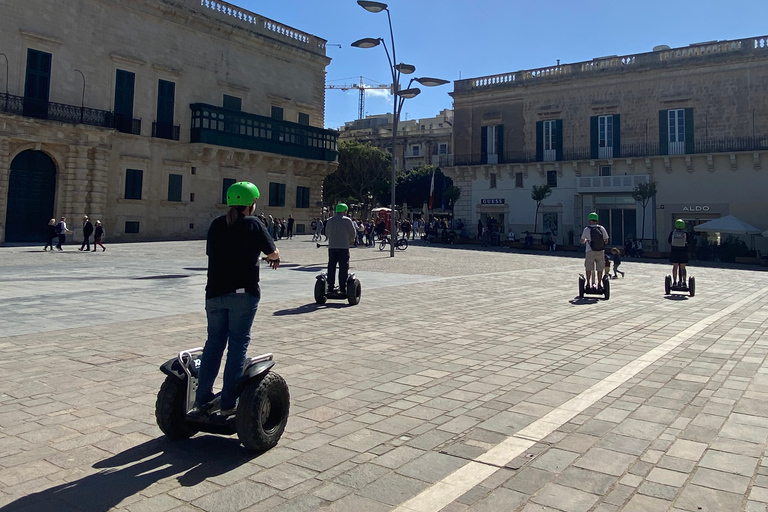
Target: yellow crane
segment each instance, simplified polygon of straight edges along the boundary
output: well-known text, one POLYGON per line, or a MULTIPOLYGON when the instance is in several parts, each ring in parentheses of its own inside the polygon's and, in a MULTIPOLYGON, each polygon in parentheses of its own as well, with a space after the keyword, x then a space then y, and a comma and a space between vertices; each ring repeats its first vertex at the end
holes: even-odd
POLYGON ((365 90, 370 89, 389 89, 391 93, 391 86, 383 84, 377 85, 365 85, 363 79, 365 77, 359 76, 359 84, 341 85, 326 85, 326 89, 337 89, 345 91, 353 89, 359 89, 358 119, 364 119, 365 90))

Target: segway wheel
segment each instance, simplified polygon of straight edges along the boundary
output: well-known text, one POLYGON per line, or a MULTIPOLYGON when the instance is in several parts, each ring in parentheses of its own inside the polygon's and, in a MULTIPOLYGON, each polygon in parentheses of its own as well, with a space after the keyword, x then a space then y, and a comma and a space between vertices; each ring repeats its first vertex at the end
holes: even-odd
POLYGON ((610 296, 610 279, 607 275, 603 279, 604 300, 609 300, 610 296))
POLYGON ((690 297, 694 297, 695 293, 695 279, 694 277, 690 277, 688 281, 689 293, 690 297))
POLYGON ((666 295, 670 295, 672 280, 671 276, 667 275, 665 279, 665 293, 666 295))
POLYGON ((325 281, 318 279, 315 284, 314 291, 314 297, 317 304, 325 304, 327 300, 326 292, 325 287, 326 289, 325 281))
POLYGON ((185 419, 186 385, 186 381, 174 377, 168 376, 163 383, 157 396, 155 411, 156 421, 162 432, 169 438, 173 440, 181 440, 189 438, 198 432, 198 431, 189 427, 185 419))
POLYGON ((585 293, 585 279, 580 277, 578 282, 579 298, 583 298, 585 293))
POLYGON ((347 287, 347 297, 349 305, 356 305, 360 302, 361 294, 361 287, 360 282, 357 278, 353 280, 348 282, 347 287))
POLYGON ((258 452, 265 451, 275 446, 278 442, 286 426, 289 412, 290 398, 288 387, 284 380, 280 375, 270 372, 262 379, 254 379, 246 385, 241 395, 236 415, 236 428, 238 437, 247 450, 258 452))

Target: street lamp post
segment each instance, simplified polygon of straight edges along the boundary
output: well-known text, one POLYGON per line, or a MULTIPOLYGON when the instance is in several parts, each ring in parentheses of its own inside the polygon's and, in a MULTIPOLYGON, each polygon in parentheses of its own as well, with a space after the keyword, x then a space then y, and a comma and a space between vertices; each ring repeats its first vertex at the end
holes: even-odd
POLYGON ((392 80, 393 103, 392 142, 391 201, 390 239, 390 257, 394 257, 397 240, 397 229, 395 225, 396 199, 396 169, 395 152, 399 117, 405 100, 417 96, 421 91, 418 87, 410 88, 414 81, 422 85, 430 87, 449 83, 445 80, 425 77, 411 79, 407 88, 401 90, 399 82, 401 74, 411 74, 415 72, 415 66, 398 62, 396 58, 394 37, 390 13, 387 4, 375 1, 357 0, 358 4, 366 10, 373 13, 386 11, 390 30, 391 57, 385 41, 380 38, 364 38, 352 43, 352 47, 365 48, 372 48, 382 44, 385 50, 389 64, 392 80))
POLYGON ((74 69, 74 71, 80 73, 82 78, 83 83, 81 101, 80 123, 82 124, 83 123, 84 115, 84 97, 86 84, 84 74, 78 69, 74 69))

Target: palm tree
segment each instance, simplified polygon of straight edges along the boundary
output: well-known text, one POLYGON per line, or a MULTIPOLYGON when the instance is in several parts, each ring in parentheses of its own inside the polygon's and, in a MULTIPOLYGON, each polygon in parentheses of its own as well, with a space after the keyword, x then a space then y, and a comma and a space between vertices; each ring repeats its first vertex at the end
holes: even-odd
POLYGON ((646 183, 639 183, 632 192, 632 196, 634 200, 642 205, 643 213, 643 221, 641 238, 644 238, 645 228, 646 208, 649 202, 657 193, 656 181, 650 181, 646 183))
POLYGON ((536 203, 536 211, 534 219, 534 232, 536 232, 537 226, 538 212, 542 201, 548 197, 552 194, 552 190, 550 186, 545 184, 541 186, 533 185, 531 191, 531 197, 536 203))

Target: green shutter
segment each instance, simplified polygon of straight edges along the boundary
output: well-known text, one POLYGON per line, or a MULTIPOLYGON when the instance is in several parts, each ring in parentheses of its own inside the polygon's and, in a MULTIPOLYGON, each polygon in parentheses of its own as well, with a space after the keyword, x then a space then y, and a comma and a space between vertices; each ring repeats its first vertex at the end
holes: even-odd
POLYGON ((536 161, 543 161, 543 121, 537 121, 536 126, 536 161))
POLYGON ((659 149, 661 155, 667 155, 669 150, 668 148, 669 144, 668 117, 668 110, 659 110, 659 149))
POLYGON ((504 146, 503 123, 496 126, 497 132, 496 131, 497 138, 497 143, 496 148, 497 146, 498 163, 503 163, 503 158, 504 152, 503 150, 504 146))
POLYGON ((176 174, 170 174, 168 184, 168 201, 180 202, 182 193, 182 175, 176 174))
POLYGON ((694 134, 694 129, 693 108, 684 108, 685 150, 685 154, 691 154, 695 153, 694 134))
POLYGON ((222 184, 222 191, 221 204, 227 204, 227 192, 230 186, 236 182, 236 180, 234 179, 224 178, 222 184))
POLYGON ((613 158, 620 158, 621 156, 620 123, 620 115, 616 113, 613 117, 613 158))
POLYGON ((562 119, 555 120, 555 131, 554 142, 556 153, 556 160, 561 161, 563 158, 563 124, 562 119))
POLYGON ((481 126, 481 163, 486 165, 487 161, 487 145, 488 131, 487 126, 481 126))
POLYGON ((597 159, 599 155, 599 137, 598 116, 591 116, 590 119, 590 157, 593 159, 597 159))

